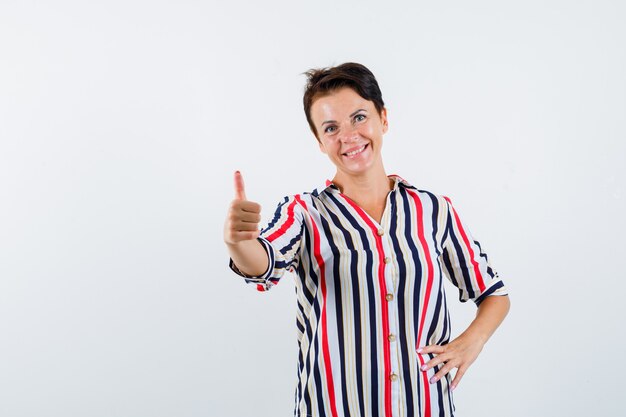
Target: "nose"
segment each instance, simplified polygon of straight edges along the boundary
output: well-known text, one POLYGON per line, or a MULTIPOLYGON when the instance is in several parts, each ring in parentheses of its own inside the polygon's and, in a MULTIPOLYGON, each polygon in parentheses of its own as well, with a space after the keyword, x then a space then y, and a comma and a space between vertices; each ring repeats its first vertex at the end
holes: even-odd
POLYGON ((358 133, 356 127, 351 124, 347 124, 341 127, 339 140, 340 138, 341 142, 348 143, 358 140, 358 133))

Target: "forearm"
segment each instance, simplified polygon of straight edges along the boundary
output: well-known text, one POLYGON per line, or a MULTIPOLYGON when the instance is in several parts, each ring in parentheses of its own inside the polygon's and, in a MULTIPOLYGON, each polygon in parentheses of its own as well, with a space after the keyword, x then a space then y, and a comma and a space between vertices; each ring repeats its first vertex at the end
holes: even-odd
POLYGON ((480 303, 476 317, 464 332, 448 344, 444 345, 432 345, 417 349, 418 354, 435 353, 437 356, 426 363, 420 369, 425 372, 434 366, 444 363, 446 364, 430 379, 430 383, 435 383, 454 368, 458 369, 450 386, 451 390, 455 389, 467 369, 474 361, 482 349, 484 345, 504 319, 510 307, 510 302, 508 296, 493 295, 486 298, 480 303))
POLYGON ((501 296, 487 296, 480 304, 477 311, 476 317, 465 331, 464 334, 473 336, 482 341, 483 345, 489 339, 505 318, 510 308, 510 301, 508 295, 501 296))
POLYGON ((251 240, 246 240, 233 244, 226 243, 230 256, 239 270, 247 275, 256 276, 263 274, 268 268, 269 262, 268 256, 261 243, 256 239, 251 240))

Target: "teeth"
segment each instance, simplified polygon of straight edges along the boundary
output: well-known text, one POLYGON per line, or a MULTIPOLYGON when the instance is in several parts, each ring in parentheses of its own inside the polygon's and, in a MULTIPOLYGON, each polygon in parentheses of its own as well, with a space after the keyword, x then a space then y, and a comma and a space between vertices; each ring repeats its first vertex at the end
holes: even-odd
POLYGON ((351 156, 355 155, 361 152, 365 149, 365 145, 359 149, 356 150, 351 152, 346 153, 346 155, 351 156))

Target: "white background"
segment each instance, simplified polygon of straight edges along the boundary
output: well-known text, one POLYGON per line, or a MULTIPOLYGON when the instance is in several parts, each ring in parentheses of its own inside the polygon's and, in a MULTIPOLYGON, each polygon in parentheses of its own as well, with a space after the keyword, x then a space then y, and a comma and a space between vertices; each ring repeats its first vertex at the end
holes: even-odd
MULTIPOLYGON (((0 416, 81 416, 287 416, 293 413, 297 353, 293 275, 286 276, 271 292, 261 293, 230 271, 222 234, 226 209, 233 196, 232 172, 242 170, 248 198, 262 204, 265 223, 283 195, 312 190, 335 172, 309 131, 301 105, 306 69, 356 61, 368 66, 378 78, 391 122, 383 150, 387 173, 400 175, 420 188, 450 196, 475 237, 480 240, 511 293, 512 311, 463 380, 455 396, 459 416, 624 416, 624 272, 626 116, 626 6, 621 1, 455 1, 424 5, 413 2, 253 2, 167 1, 49 2, 1 0, 0 7, 0 416)), ((469 324, 476 307, 458 302, 455 288, 448 286, 455 335, 469 324)))

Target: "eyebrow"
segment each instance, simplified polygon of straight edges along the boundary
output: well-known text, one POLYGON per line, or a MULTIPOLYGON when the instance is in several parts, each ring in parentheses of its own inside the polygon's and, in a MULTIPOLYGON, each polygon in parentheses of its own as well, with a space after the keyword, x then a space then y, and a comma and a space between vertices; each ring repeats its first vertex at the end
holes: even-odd
MULTIPOLYGON (((367 110, 363 109, 358 109, 349 116, 352 117, 358 113, 358 112, 363 111, 367 112, 367 110)), ((328 123, 336 123, 336 121, 334 120, 326 120, 328 121, 324 121, 321 125, 322 126, 328 123)))

